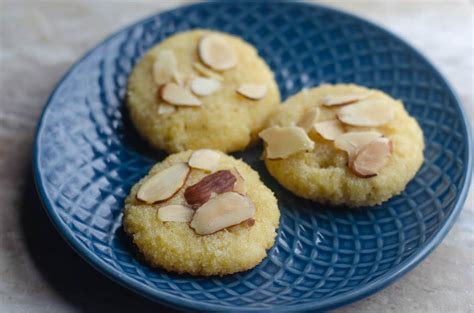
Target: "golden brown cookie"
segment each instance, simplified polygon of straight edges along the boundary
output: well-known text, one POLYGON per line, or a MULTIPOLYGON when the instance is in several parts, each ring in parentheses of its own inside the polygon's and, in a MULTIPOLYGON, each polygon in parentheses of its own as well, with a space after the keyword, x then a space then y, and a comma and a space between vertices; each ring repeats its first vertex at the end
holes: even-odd
POLYGON ((256 142, 258 133, 263 127, 269 115, 278 105, 280 101, 279 91, 271 70, 252 45, 235 36, 207 30, 194 30, 176 34, 166 39, 147 52, 134 68, 128 82, 127 103, 132 122, 143 137, 154 147, 171 152, 177 152, 189 149, 211 148, 227 152, 242 150, 252 143, 256 142))
POLYGON ((149 264, 154 267, 160 267, 170 271, 195 275, 223 275, 251 269, 258 264, 266 257, 267 251, 274 243, 280 215, 276 200, 273 194, 260 180, 258 174, 242 161, 235 159, 220 152, 208 149, 197 152, 187 151, 171 155, 153 167, 147 176, 140 181, 133 187, 125 205, 123 221, 124 228, 149 264))

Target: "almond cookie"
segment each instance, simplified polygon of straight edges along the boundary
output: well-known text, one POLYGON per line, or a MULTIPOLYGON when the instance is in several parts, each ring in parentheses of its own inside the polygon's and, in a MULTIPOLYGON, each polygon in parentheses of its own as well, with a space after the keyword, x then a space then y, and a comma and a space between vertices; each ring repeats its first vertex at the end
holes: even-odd
POLYGON ((394 99, 382 92, 351 84, 322 85, 322 86, 303 91, 285 101, 272 117, 267 128, 259 134, 265 143, 264 157, 266 166, 271 175, 283 186, 297 195, 318 202, 352 207, 369 206, 379 204, 400 193, 414 176, 423 163, 424 140, 422 132, 416 120, 407 113, 402 102, 394 99))
POLYGON ((171 155, 153 167, 148 174, 133 187, 126 201, 123 220, 125 232, 130 235, 147 262, 154 267, 160 267, 173 272, 207 276, 214 275, 224 275, 251 269, 261 262, 267 255, 267 250, 273 246, 280 215, 276 200, 272 192, 261 182, 257 173, 241 160, 237 160, 216 150, 204 149, 193 151, 187 151, 171 155))
POLYGON ((171 153, 192 149, 211 148, 226 152, 231 152, 245 149, 248 145, 257 141, 257 134, 264 126, 269 115, 280 103, 280 94, 272 72, 253 46, 238 37, 223 33, 205 30, 194 30, 176 34, 163 41, 147 52, 134 68, 128 80, 127 104, 132 122, 140 134, 155 148, 163 149, 171 153))

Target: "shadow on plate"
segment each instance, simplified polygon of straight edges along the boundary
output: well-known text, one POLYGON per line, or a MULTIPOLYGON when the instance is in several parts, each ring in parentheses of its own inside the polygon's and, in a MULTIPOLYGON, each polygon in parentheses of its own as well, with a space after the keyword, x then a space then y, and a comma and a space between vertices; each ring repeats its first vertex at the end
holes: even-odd
POLYGON ((176 312, 135 294, 113 282, 98 272, 89 265, 63 240, 55 229, 42 206, 35 189, 31 166, 28 166, 28 171, 26 172, 21 194, 28 195, 21 204, 20 223, 25 240, 27 251, 36 268, 44 279, 49 288, 53 290, 79 312, 176 312))

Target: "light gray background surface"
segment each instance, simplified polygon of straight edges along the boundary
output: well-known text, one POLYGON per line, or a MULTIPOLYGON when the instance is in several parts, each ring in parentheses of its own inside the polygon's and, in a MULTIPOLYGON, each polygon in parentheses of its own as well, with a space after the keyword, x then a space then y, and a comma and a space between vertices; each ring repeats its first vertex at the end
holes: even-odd
MULTIPOLYGON (((128 291, 105 278, 84 262, 61 238, 45 215, 34 189, 31 168, 32 140, 39 115, 48 96, 57 82, 73 62, 109 34, 138 19, 186 2, 180 1, 65 1, 13 1, 0 1, 0 312, 159 312, 165 309, 128 291)), ((473 41, 473 3, 466 0, 440 1, 333 1, 329 4, 379 23, 402 37, 424 53, 448 78, 460 96, 472 124, 474 100, 473 91, 474 56, 473 41)), ((343 312, 474 312, 474 198, 472 189, 458 221, 441 245, 418 267, 388 288, 366 299, 337 310, 343 312)))

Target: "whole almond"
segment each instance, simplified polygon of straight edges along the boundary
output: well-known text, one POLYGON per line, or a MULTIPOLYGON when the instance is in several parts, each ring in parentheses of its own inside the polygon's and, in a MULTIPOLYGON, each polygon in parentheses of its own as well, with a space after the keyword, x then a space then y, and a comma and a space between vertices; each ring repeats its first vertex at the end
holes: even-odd
POLYGON ((229 191, 233 190, 236 181, 236 177, 228 170, 221 170, 205 177, 200 181, 194 185, 190 186, 185 190, 184 197, 188 204, 194 207, 199 207, 210 199, 212 194, 220 194, 229 191))

